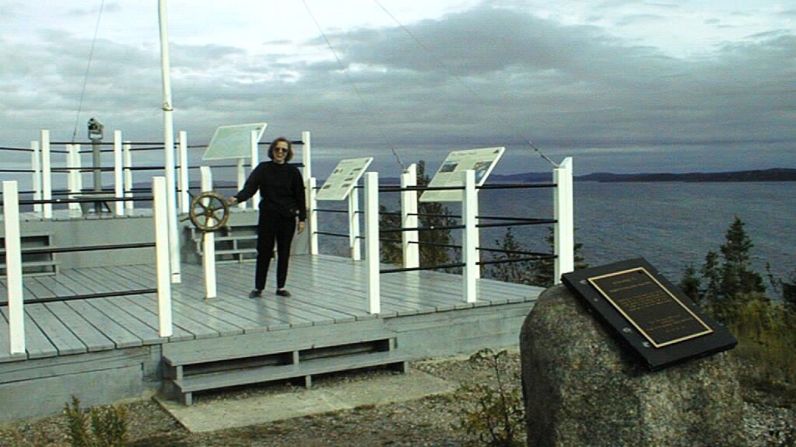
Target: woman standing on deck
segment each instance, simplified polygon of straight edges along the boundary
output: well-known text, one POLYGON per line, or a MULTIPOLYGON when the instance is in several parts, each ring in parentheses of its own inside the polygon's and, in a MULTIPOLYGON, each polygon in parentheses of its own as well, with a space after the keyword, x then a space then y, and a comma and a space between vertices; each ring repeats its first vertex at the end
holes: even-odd
POLYGON ((305 190, 301 173, 295 166, 287 164, 293 157, 292 143, 284 137, 279 137, 270 144, 268 154, 271 161, 260 163, 251 173, 241 191, 229 198, 228 203, 233 205, 251 198, 259 189, 261 197, 259 209, 255 288, 249 294, 250 298, 261 298, 275 242, 277 250, 277 295, 287 297, 291 295, 285 288, 286 283, 291 242, 297 228, 299 233, 304 231, 306 216, 305 190))

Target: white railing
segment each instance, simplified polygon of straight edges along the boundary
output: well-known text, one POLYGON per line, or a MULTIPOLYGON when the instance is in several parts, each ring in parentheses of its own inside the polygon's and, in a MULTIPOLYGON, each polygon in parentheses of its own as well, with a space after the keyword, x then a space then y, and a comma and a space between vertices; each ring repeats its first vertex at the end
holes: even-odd
MULTIPOLYGON (((25 353, 26 345, 25 339, 23 269, 22 258, 18 183, 14 181, 3 181, 2 183, 6 281, 9 331, 9 350, 11 355, 25 353)), ((158 313, 159 323, 158 331, 161 337, 173 336, 170 273, 169 269, 168 236, 166 205, 167 196, 164 177, 154 177, 152 185, 153 203, 153 225, 155 233, 155 248, 158 313)))
POLYGON ((365 175, 365 185, 364 189, 365 201, 365 237, 367 272, 367 286, 368 308, 369 313, 374 314, 380 313, 380 277, 379 220, 378 173, 374 172, 367 172, 365 175))
POLYGON ((555 168, 553 178, 556 185, 554 192, 554 215, 556 222, 554 226, 554 251, 556 255, 554 266, 554 284, 559 284, 561 280, 561 275, 574 271, 574 210, 573 187, 573 163, 571 157, 567 157, 560 166, 555 168))

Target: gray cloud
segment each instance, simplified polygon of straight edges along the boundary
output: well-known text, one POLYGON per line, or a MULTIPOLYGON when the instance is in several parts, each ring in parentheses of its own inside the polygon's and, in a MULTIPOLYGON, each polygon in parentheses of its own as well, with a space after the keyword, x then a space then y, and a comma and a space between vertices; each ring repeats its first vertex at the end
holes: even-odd
MULTIPOLYGON (((446 150, 508 144, 510 161, 531 154, 522 141, 529 138, 553 156, 576 155, 581 170, 607 170, 707 170, 748 166, 752 153, 759 164, 793 166, 796 108, 796 37, 791 30, 774 30, 721 46, 711 56, 677 60, 653 48, 626 44, 595 26, 567 26, 517 11, 484 7, 407 26, 420 44, 399 27, 332 32, 328 35, 343 64, 343 70, 331 56, 325 61, 297 62, 295 55, 283 53, 255 54, 230 46, 176 44, 172 46, 175 125, 189 132, 192 143, 207 142, 217 125, 259 121, 270 122, 266 139, 283 134, 296 138, 301 130, 311 130, 317 147, 336 148, 335 154, 369 150, 392 164, 391 146, 406 158, 419 156, 443 158, 446 150)), ((4 141, 25 146, 44 126, 70 137, 75 117, 90 42, 59 34, 43 36, 46 45, 0 46, 0 57, 14 62, 0 67, 0 119, 18 124, 0 131, 4 141)), ((160 75, 157 48, 124 45, 102 40, 97 42, 79 133, 88 117, 96 115, 111 128, 122 128, 132 139, 158 139, 160 134, 160 75)), ((320 37, 307 43, 323 49, 326 44, 320 37)), ((523 170, 520 162, 509 165, 523 170)))

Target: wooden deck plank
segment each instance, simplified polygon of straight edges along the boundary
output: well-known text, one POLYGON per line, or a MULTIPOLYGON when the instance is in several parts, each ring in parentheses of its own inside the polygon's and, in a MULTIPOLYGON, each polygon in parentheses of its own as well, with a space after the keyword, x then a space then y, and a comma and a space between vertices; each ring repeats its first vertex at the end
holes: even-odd
MULTIPOLYGON (((57 349, 49 341, 34 322, 26 310, 24 318, 25 344, 28 359, 48 357, 57 355, 57 349)), ((8 310, 6 306, 2 306, 0 310, 8 322, 8 310)))
POLYGON ((51 298, 55 296, 55 294, 39 282, 37 277, 29 276, 23 277, 23 284, 25 289, 30 293, 25 296, 26 300, 33 298, 33 299, 40 298, 51 298))
POLYGON ((56 348, 59 355, 66 355, 87 352, 87 347, 74 335, 70 329, 66 326, 42 304, 29 304, 25 306, 26 312, 42 331, 52 345, 56 348))
MULTIPOLYGON (((120 296, 110 298, 92 299, 91 303, 111 317, 120 322, 143 340, 145 344, 154 344, 160 342, 158 316, 154 311, 145 306, 141 306, 137 301, 144 300, 147 294, 120 296)), ((102 291, 108 291, 112 288, 106 284, 104 277, 99 275, 93 268, 87 268, 72 271, 72 278, 91 290, 102 291)), ((194 334, 178 326, 172 325, 173 335, 168 339, 174 341, 188 340, 195 338, 194 334)), ((119 290, 123 287, 117 283, 113 289, 119 290)))
MULTIPOLYGON (((224 314, 216 308, 210 308, 209 311, 202 312, 184 303, 177 297, 173 296, 172 305, 174 322, 179 326, 184 327, 195 323, 203 325, 206 329, 202 331, 196 331, 198 337, 204 337, 211 333, 214 333, 220 336, 231 335, 242 333, 243 329, 218 317, 217 314, 224 314)), ((130 278, 127 271, 116 268, 100 268, 113 273, 119 279, 124 281, 131 288, 142 288, 147 285, 135 282, 134 278, 130 278)), ((157 297, 151 296, 152 304, 156 303, 157 297)), ((144 278, 140 281, 147 281, 144 278)))
MULTIPOLYGON (((236 282, 232 284, 227 284, 227 289, 241 298, 233 298, 228 301, 240 307, 246 307, 257 313, 261 314, 266 317, 274 316, 284 321, 292 327, 298 327, 309 326, 326 320, 332 324, 333 320, 313 312, 295 308, 290 306, 289 299, 285 299, 281 297, 265 297, 262 299, 249 299, 248 294, 250 290, 236 282)), ((188 277, 192 277, 197 281, 203 280, 202 276, 192 272, 185 272, 188 277)))
MULTIPOLYGON (((291 323, 307 325, 312 324, 306 320, 299 321, 294 318, 292 322, 285 315, 275 315, 274 311, 270 309, 258 308, 257 303, 249 299, 231 295, 226 291, 217 298, 207 301, 212 305, 219 306, 223 306, 225 311, 247 320, 251 322, 243 328, 245 332, 255 331, 254 332, 289 328, 291 323)), ((196 281, 183 281, 179 288, 175 287, 178 291, 184 291, 188 288, 187 296, 191 296, 190 290, 196 291, 194 296, 203 296, 204 291, 198 291, 203 287, 196 281)), ((153 267, 146 265, 134 266, 144 272, 148 272, 153 267)), ((184 275, 188 276, 188 270, 184 270, 184 275)))
MULTIPOLYGON (((317 306, 311 305, 307 305, 306 301, 296 298, 302 294, 295 293, 289 298, 285 298, 272 295, 268 291, 264 291, 264 300, 263 304, 267 306, 275 302, 277 306, 285 305, 285 311, 303 318, 308 318, 317 323, 325 320, 330 323, 337 322, 348 322, 357 320, 354 313, 317 306)), ((224 274, 234 278, 243 279, 243 272, 230 269, 226 269, 224 274)), ((302 290, 302 288, 291 286, 291 290, 302 290)))
POLYGON ((64 303, 74 311, 80 315, 107 338, 113 342, 117 348, 123 348, 140 346, 143 344, 143 340, 132 332, 103 313, 93 306, 89 304, 88 300, 77 300, 64 303))
POLYGON ((88 303, 107 316, 120 324, 126 329, 142 340, 144 345, 156 344, 162 342, 157 330, 147 325, 139 319, 128 313, 121 308, 113 304, 113 301, 118 299, 118 297, 113 298, 102 298, 87 300, 88 303))
POLYGON ((52 292, 54 297, 65 297, 75 295, 75 292, 68 288, 58 281, 60 275, 54 275, 52 276, 45 276, 37 278, 40 284, 41 284, 52 292))
MULTIPOLYGON (((195 338, 203 338, 219 336, 218 332, 201 323, 195 321, 184 317, 176 311, 172 304, 172 320, 174 325, 190 334, 195 338)), ((138 285, 126 279, 117 273, 112 272, 104 268, 95 267, 87 270, 87 273, 93 277, 105 281, 115 281, 127 289, 137 289, 138 285)), ((158 308, 157 298, 155 294, 144 294, 140 295, 136 295, 134 299, 126 301, 132 304, 142 307, 145 311, 153 314, 157 319, 157 314, 155 310, 158 308)))
MULTIPOLYGON (((309 279, 307 287, 312 289, 330 284, 335 284, 335 296, 320 296, 319 299, 334 299, 336 305, 340 301, 339 296, 344 295, 349 296, 348 300, 343 299, 342 303, 354 306, 361 310, 367 311, 366 280, 357 269, 345 273, 328 271, 318 266, 308 266, 297 266, 296 269, 305 274, 305 277, 309 279)), ((434 307, 423 303, 409 303, 400 299, 401 293, 393 293, 394 291, 383 289, 381 294, 383 313, 416 312, 426 309, 433 311, 434 307)))
POLYGON ((88 321, 63 302, 45 303, 46 307, 77 336, 90 352, 114 349, 114 343, 88 321))
MULTIPOLYGON (((257 323, 265 322, 269 324, 268 320, 276 318, 289 326, 267 324, 268 330, 289 327, 301 327, 311 325, 322 320, 322 316, 290 307, 280 300, 266 299, 248 299, 249 289, 233 280, 232 284, 226 283, 225 292, 230 298, 225 299, 228 304, 244 310, 258 317, 257 323)), ((195 283, 201 283, 203 278, 198 270, 187 269, 183 271, 183 276, 193 279, 195 283)))
MULTIPOLYGON (((385 278, 386 274, 382 276, 381 298, 383 311, 393 311, 397 314, 409 314, 426 313, 436 311, 443 307, 453 307, 454 299, 452 295, 430 290, 422 296, 415 293, 411 289, 407 289, 405 281, 398 277, 390 278, 385 278)), ((364 279, 361 284, 356 273, 343 277, 346 279, 338 279, 337 274, 325 272, 321 269, 316 267, 316 272, 312 274, 315 279, 321 282, 335 281, 337 288, 343 287, 351 292, 351 296, 359 296, 363 307, 367 308, 366 292, 364 288, 364 279)))

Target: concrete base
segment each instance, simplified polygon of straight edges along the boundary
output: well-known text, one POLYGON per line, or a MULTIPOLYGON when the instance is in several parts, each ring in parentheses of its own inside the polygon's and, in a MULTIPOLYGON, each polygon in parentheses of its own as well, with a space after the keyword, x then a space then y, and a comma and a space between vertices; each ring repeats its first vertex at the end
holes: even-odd
POLYGON ((411 370, 407 374, 381 376, 371 379, 353 382, 344 382, 326 386, 321 382, 317 382, 317 388, 239 399, 200 401, 191 406, 184 406, 176 402, 157 398, 160 405, 191 432, 206 432, 246 426, 323 413, 351 409, 362 406, 377 405, 420 399, 427 396, 450 393, 456 390, 456 384, 440 379, 419 371, 411 370))

